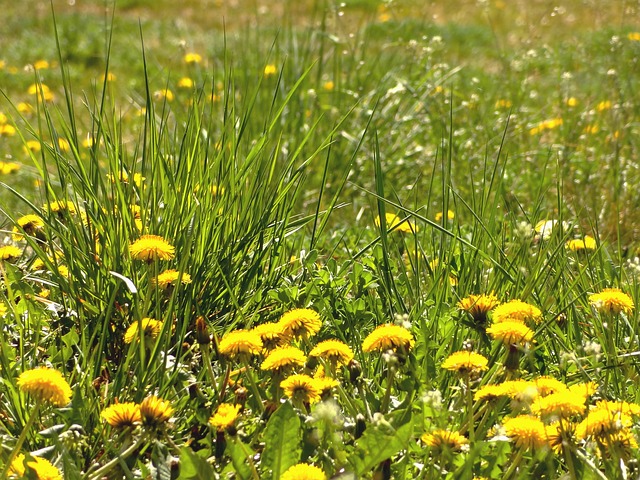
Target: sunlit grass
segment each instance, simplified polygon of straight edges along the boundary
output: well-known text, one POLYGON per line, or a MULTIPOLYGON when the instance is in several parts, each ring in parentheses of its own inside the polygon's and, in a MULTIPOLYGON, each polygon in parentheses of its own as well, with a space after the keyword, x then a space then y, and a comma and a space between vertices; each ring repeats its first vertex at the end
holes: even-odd
POLYGON ((1 472, 18 477, 29 470, 38 478, 375 478, 608 478, 637 475, 638 379, 638 184, 635 67, 640 45, 632 6, 559 6, 546 2, 475 2, 462 12, 458 3, 373 2, 273 4, 199 6, 164 2, 127 1, 116 9, 55 4, 53 11, 35 8, 19 22, 14 15, 0 28, 1 37, 25 26, 2 60, 0 109, 2 245, 0 249, 0 398, 1 472), (221 31, 221 16, 237 14, 221 31))

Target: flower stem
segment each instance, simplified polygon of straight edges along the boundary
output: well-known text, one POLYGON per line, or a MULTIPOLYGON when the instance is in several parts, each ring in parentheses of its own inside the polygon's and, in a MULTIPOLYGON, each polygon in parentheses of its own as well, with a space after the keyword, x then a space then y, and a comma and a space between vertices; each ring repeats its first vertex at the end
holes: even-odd
POLYGON ((387 383, 384 397, 380 408, 380 412, 384 414, 387 410, 389 405, 391 393, 393 382, 393 369, 389 367, 387 369, 387 383))
POLYGON ((524 454, 524 450, 523 448, 519 448, 517 453, 516 456, 508 469, 503 476, 503 480, 508 480, 516 471, 523 458, 524 454))
POLYGON ((247 378, 249 382, 250 387, 255 398, 258 402, 261 414, 265 412, 265 408, 262 397, 260 393, 252 373, 253 372, 251 368, 246 361, 243 363, 245 367, 245 373, 247 378))
POLYGON ((20 435, 6 462, 1 474, 0 475, 0 479, 7 478, 7 474, 15 457, 18 455, 25 440, 29 431, 34 423, 37 417, 38 412, 43 401, 38 398, 29 418, 24 426, 20 435))
POLYGON ((114 458, 112 460, 105 464, 94 472, 92 474, 89 478, 89 480, 98 480, 104 477, 105 474, 118 464, 124 459, 128 457, 138 449, 146 440, 146 436, 142 435, 137 441, 133 443, 127 448, 120 453, 114 458))

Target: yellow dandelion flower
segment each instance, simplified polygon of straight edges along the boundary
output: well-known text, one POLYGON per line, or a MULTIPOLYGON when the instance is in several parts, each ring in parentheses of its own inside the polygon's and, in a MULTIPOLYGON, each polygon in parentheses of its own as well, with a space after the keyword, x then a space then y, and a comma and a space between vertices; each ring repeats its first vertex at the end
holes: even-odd
POLYGON ((262 341, 259 335, 252 331, 242 330, 236 330, 231 332, 230 332, 223 337, 218 346, 219 353, 224 356, 231 358, 239 357, 241 359, 245 359, 255 355, 259 355, 263 347, 262 341))
MULTIPOLYGON (((13 162, 4 162, 0 161, 0 174, 5 175, 11 174, 16 172, 21 169, 21 165, 17 163, 13 162)), ((2 130, 0 130, 0 134, 2 134, 2 130)))
POLYGON ((441 368, 452 371, 455 371, 461 374, 474 373, 480 372, 488 369, 488 359, 482 355, 474 352, 464 350, 452 353, 449 357, 447 357, 441 365, 441 368))
POLYGON ((58 147, 61 152, 69 152, 71 148, 69 141, 64 138, 58 138, 58 147))
POLYGON ((284 313, 278 322, 285 336, 307 338, 316 334, 322 326, 322 321, 318 313, 313 310, 305 308, 297 308, 284 313))
POLYGON ((320 394, 321 392, 314 378, 304 374, 296 374, 288 377, 280 383, 280 387, 284 390, 285 395, 292 400, 311 404, 320 400, 320 394))
POLYGON ((132 257, 136 260, 142 260, 150 263, 156 260, 169 260, 175 257, 175 248, 160 236, 154 235, 144 235, 129 246, 129 250, 132 257))
POLYGON ((631 416, 620 412, 612 411, 608 409, 596 408, 588 413, 586 417, 576 426, 576 437, 581 440, 587 439, 590 436, 603 436, 610 435, 625 428, 630 427, 633 423, 631 416))
POLYGON ((172 91, 168 89, 161 89, 154 92, 153 96, 155 99, 160 101, 165 100, 169 102, 173 101, 175 97, 172 91))
MULTIPOLYGON (((447 210, 447 220, 453 220, 455 217, 455 212, 451 210, 447 210)), ((444 216, 444 212, 437 212, 434 218, 438 222, 442 220, 444 216)))
POLYGON ((534 449, 543 447, 546 443, 547 438, 544 425, 541 420, 536 417, 529 415, 520 415, 506 420, 503 425, 506 435, 515 443, 518 448, 529 449, 534 449))
POLYGON ((264 71, 264 76, 267 77, 275 75, 277 73, 277 69, 275 65, 273 64, 269 64, 265 66, 264 71))
POLYGON ((529 405, 540 395, 539 391, 534 382, 521 379, 513 380, 503 382, 502 385, 505 390, 506 395, 516 403, 516 405, 529 405))
MULTIPOLYGON (((417 226, 407 220, 402 220, 398 215, 391 213, 385 213, 385 221, 387 230, 391 230, 396 231, 403 233, 414 233, 418 231, 417 226)), ((380 217, 376 217, 375 222, 376 226, 380 227, 381 223, 380 217)))
POLYGON ((512 103, 510 100, 506 99, 498 99, 495 104, 495 108, 503 108, 507 109, 511 108, 513 104, 512 103))
POLYGON ((561 454, 563 450, 564 445, 571 443, 574 443, 573 434, 574 436, 575 425, 569 422, 563 421, 557 421, 545 426, 545 432, 547 440, 547 444, 555 454, 561 454))
POLYGON ((474 401, 491 401, 503 396, 507 396, 508 392, 504 385, 505 384, 488 384, 479 388, 474 395, 474 401))
POLYGON ((60 407, 66 405, 70 402, 72 393, 70 386, 64 378, 61 372, 57 370, 45 367, 39 367, 24 372, 20 375, 17 382, 20 390, 30 395, 37 400, 51 403, 52 405, 60 407))
POLYGON ((393 324, 383 324, 378 327, 364 339, 362 346, 364 352, 369 352, 376 351, 383 352, 389 350, 402 350, 407 351, 411 349, 415 342, 414 338, 411 332, 405 328, 401 326, 393 324))
POLYGON ((531 406, 531 412, 536 415, 543 416, 554 416, 562 418, 567 418, 576 415, 582 414, 586 408, 585 402, 587 398, 576 396, 568 390, 557 392, 543 397, 541 396, 535 399, 531 406))
POLYGON ((150 396, 143 400, 140 405, 140 413, 143 425, 146 426, 156 427, 168 421, 172 416, 174 411, 169 401, 161 399, 156 396, 150 396))
POLYGON ((486 331, 492 339, 501 341, 506 345, 530 343, 533 339, 534 332, 523 323, 515 321, 503 321, 505 322, 496 323, 487 329, 486 331))
POLYGON ((567 241, 567 248, 572 251, 577 252, 594 251, 597 247, 596 239, 588 235, 587 235, 582 239, 575 239, 567 241))
POLYGON ((289 371, 297 367, 303 366, 306 362, 307 358, 303 351, 293 346, 282 346, 274 349, 267 355, 260 368, 263 370, 271 371, 280 373, 289 371))
POLYGON ((18 454, 12 462, 8 472, 10 477, 15 476, 19 478, 34 478, 38 480, 62 480, 63 478, 59 469, 47 460, 41 457, 31 456, 31 459, 26 462, 27 471, 25 468, 25 454, 18 454))
POLYGON ((14 260, 18 258, 22 255, 22 251, 20 248, 10 245, 0 247, 0 260, 10 261, 14 260))
POLYGON ((314 376, 314 383, 316 387, 320 393, 320 396, 324 398, 325 396, 330 394, 332 389, 338 387, 341 383, 337 380, 323 375, 321 376, 314 376))
POLYGON ((42 147, 40 141, 34 140, 27 140, 24 145, 23 149, 26 154, 30 153, 28 152, 36 153, 40 152, 42 147))
POLYGON ((190 284, 192 280, 189 274, 184 271, 181 276, 179 271, 170 269, 159 274, 156 278, 152 279, 152 284, 157 285, 162 289, 166 289, 171 286, 175 286, 178 282, 178 280, 184 285, 190 284))
POLYGON ((285 345, 289 342, 290 338, 284 334, 282 327, 279 323, 273 322, 269 322, 257 326, 252 329, 253 332, 260 336, 263 343, 263 347, 267 350, 271 350, 277 347, 285 345))
POLYGON ((18 218, 16 222, 18 224, 12 228, 12 238, 17 242, 23 238, 22 232, 30 236, 39 236, 44 226, 44 221, 39 216, 31 214, 18 218))
POLYGON ((198 64, 202 62, 202 57, 200 54, 193 52, 189 52, 185 54, 183 59, 185 63, 190 64, 198 64))
POLYGON ((531 322, 540 323, 542 320, 542 312, 537 307, 517 299, 515 299, 497 306, 492 312, 492 318, 495 323, 503 322, 507 320, 525 322, 531 322))
POLYGON ((613 103, 609 100, 605 100, 600 102, 596 105, 596 111, 600 112, 611 109, 613 103))
POLYGON ((623 312, 628 315, 630 315, 634 308, 634 303, 631 297, 617 288, 607 288, 599 292, 589 296, 589 302, 595 309, 601 313, 616 314, 623 312))
POLYGON ((33 84, 28 87, 27 92, 30 95, 35 95, 38 101, 51 102, 55 100, 55 96, 48 86, 44 84, 33 84))
POLYGON ((568 388, 565 384, 558 380, 552 377, 548 376, 541 376, 543 377, 538 377, 530 381, 533 385, 534 384, 540 396, 545 396, 550 395, 555 393, 564 392, 568 390, 568 388))
POLYGON ((588 382, 584 383, 580 383, 569 386, 568 388, 574 395, 583 397, 587 398, 593 395, 597 392, 598 387, 596 383, 592 382, 588 382))
POLYGON ((235 423, 239 416, 240 411, 243 407, 240 405, 234 405, 223 403, 218 406, 216 411, 209 420, 209 423, 218 430, 228 430, 233 428, 235 423))
POLYGON ((486 323, 487 313, 500 304, 500 302, 494 294, 480 294, 478 295, 472 294, 460 300, 457 304, 458 309, 466 312, 472 316, 476 324, 483 325, 486 323))
POLYGON ((158 337, 163 327, 163 321, 148 318, 144 318, 137 322, 133 322, 128 328, 125 334, 124 340, 127 345, 139 339, 140 335, 139 331, 142 330, 143 341, 154 340, 158 337))
POLYGON ((605 436, 600 439, 602 446, 601 450, 606 453, 621 451, 630 452, 628 451, 638 449, 638 443, 634 434, 630 429, 623 429, 621 430, 605 436))
POLYGON ((607 410, 611 412, 624 414, 637 417, 640 416, 640 405, 634 403, 630 403, 625 401, 617 401, 602 400, 596 403, 596 409, 607 410))
POLYGON ((640 32, 630 32, 629 34, 628 32, 627 38, 632 41, 640 41, 640 32))
POLYGON ((34 112, 34 108, 29 103, 23 102, 19 102, 16 107, 19 113, 26 114, 32 113, 34 112))
POLYGON ((335 85, 333 81, 327 81, 323 83, 323 89, 327 91, 333 91, 335 87, 335 85))
POLYGON ((183 77, 178 81, 177 86, 180 88, 187 88, 185 89, 193 88, 194 84, 194 82, 191 78, 187 77, 183 77))
POLYGON ((41 70, 48 69, 50 66, 49 62, 46 60, 38 60, 33 63, 33 68, 37 70, 41 70))
POLYGON ((304 463, 300 463, 291 467, 281 475, 280 480, 326 480, 326 476, 324 472, 320 468, 310 465, 304 463))
POLYGON ((78 210, 76 206, 73 202, 69 201, 62 200, 58 200, 42 206, 44 210, 50 213, 55 213, 61 216, 68 212, 70 214, 76 214, 78 210))
POLYGON ((8 310, 6 306, 3 302, 0 302, 0 318, 4 317, 7 313, 8 310))
POLYGON ((429 447, 433 448, 460 451, 463 447, 469 443, 468 439, 456 431, 450 431, 442 429, 438 429, 428 433, 423 434, 421 437, 422 442, 429 447))
POLYGON ((116 81, 117 78, 116 75, 111 72, 109 72, 107 73, 102 75, 101 78, 102 81, 107 81, 105 82, 110 83, 116 81))
POLYGON ((111 426, 117 429, 122 429, 134 426, 142 421, 140 410, 140 405, 132 402, 128 402, 126 403, 116 403, 104 409, 101 413, 100 417, 111 426))
POLYGON ((579 102, 578 103, 578 99, 574 97, 570 97, 566 99, 565 103, 567 106, 572 108, 577 106, 579 102))
POLYGON ((346 365, 354 358, 354 354, 350 347, 340 340, 332 339, 318 343, 309 353, 309 357, 318 357, 323 358, 336 365, 346 365))

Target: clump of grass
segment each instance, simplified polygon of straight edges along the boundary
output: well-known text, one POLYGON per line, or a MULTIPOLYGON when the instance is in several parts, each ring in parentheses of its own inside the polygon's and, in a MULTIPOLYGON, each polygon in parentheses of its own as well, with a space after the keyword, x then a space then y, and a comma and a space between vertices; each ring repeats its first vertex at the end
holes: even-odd
MULTIPOLYGON (((197 52, 182 53, 176 72, 166 73, 145 47, 126 95, 109 66, 118 59, 107 53, 98 83, 80 93, 74 86, 77 65, 58 34, 59 78, 43 65, 33 71, 31 100, 6 94, 12 114, 1 119, 13 153, 32 162, 6 171, 31 186, 5 184, 5 239, 0 251, 0 363, 3 373, 0 427, 4 473, 75 478, 162 476, 264 478, 328 478, 344 474, 359 478, 517 478, 530 475, 605 478, 636 469, 638 394, 632 380, 638 375, 636 263, 623 254, 633 236, 617 223, 634 199, 632 189, 606 189, 606 183, 634 182, 631 127, 632 106, 623 101, 630 88, 622 81, 602 94, 589 74, 562 75, 560 93, 543 98, 530 92, 556 84, 553 76, 571 63, 562 51, 546 47, 502 55, 515 77, 495 88, 496 74, 447 58, 446 43, 478 30, 452 26, 450 37, 435 34, 386 45, 374 28, 360 28, 349 43, 327 34, 341 21, 339 8, 320 11, 321 31, 289 29, 268 46, 250 34, 240 40, 255 45, 256 58, 236 59, 228 45, 215 60, 197 52), (589 159, 599 156, 607 168, 595 170, 589 159), (31 378, 44 365, 51 376, 31 378), (571 182, 594 180, 579 191, 571 182), (596 194, 593 203, 576 201, 596 194)), ((612 55, 633 56, 635 36, 619 37, 612 55)), ((602 51, 594 64, 607 65, 611 52, 602 51)), ((376 11, 384 25, 392 13, 376 11)), ((630 69, 615 74, 630 79, 630 69)))

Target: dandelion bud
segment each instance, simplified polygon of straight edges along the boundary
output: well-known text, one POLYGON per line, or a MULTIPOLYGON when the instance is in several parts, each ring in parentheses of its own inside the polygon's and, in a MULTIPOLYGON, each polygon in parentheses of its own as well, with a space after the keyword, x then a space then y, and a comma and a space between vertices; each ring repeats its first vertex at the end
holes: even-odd
POLYGON ((362 373, 362 369, 360 363, 356 360, 351 360, 349 363, 348 367, 349 371, 349 379, 351 383, 355 384, 362 373))
POLYGON ((356 439, 360 438, 364 432, 366 428, 366 423, 365 418, 362 414, 358 414, 356 417, 356 421, 354 437, 356 439))
POLYGON ((247 395, 248 393, 246 388, 242 387, 239 387, 235 389, 235 403, 236 405, 240 405, 244 408, 247 399, 247 395))
POLYGON ((209 344, 211 340, 209 334, 206 322, 203 316, 198 316, 195 323, 196 329, 196 338, 199 345, 205 345, 209 344))

